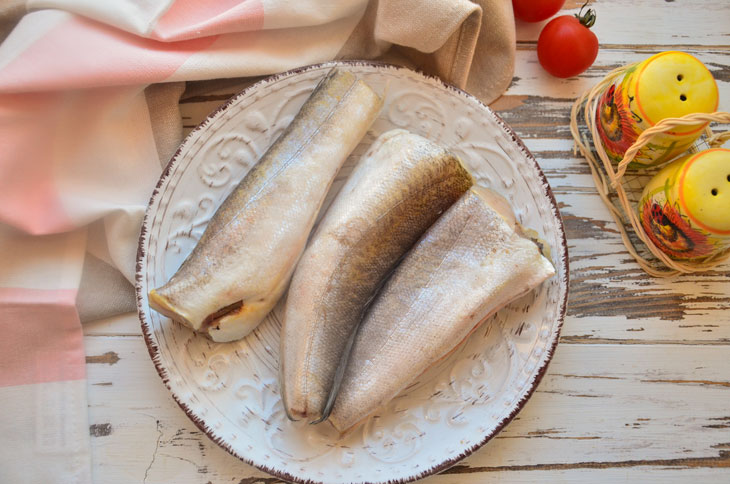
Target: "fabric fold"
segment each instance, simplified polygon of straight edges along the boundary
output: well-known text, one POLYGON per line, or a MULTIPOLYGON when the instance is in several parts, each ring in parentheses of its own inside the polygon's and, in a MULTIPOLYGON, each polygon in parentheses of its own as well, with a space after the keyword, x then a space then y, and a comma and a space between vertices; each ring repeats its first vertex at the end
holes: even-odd
POLYGON ((0 268, 0 324, 6 337, 0 344, 0 431, 12 450, 0 456, 0 482, 91 482, 82 334, 79 313, 87 320, 134 308, 132 287, 139 230, 149 198, 159 176, 182 139, 182 122, 178 105, 183 90, 196 91, 193 81, 262 76, 332 59, 375 59, 419 69, 471 92, 488 104, 502 94, 511 81, 516 46, 510 0, 345 0, 338 2, 319 0, 223 0, 216 2, 189 0, 107 0, 11 0, 0 7, 0 268), (38 463, 29 477, 27 462, 38 463))

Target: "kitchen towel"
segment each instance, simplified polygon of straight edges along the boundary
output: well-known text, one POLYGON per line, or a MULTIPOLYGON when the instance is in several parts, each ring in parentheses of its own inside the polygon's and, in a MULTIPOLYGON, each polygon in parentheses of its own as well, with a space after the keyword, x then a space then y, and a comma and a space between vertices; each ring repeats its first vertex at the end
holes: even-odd
POLYGON ((193 81, 260 76, 330 59, 378 59, 424 70, 491 102, 507 88, 512 78, 515 51, 514 24, 510 0, 338 0, 220 0, 213 2, 190 0, 6 0, 0 8, 0 275, 0 326, 5 336, 0 343, 0 428, 4 451, 0 456, 0 482, 53 483, 92 482, 81 319, 94 319, 133 308, 134 264, 141 220, 157 178, 183 136, 178 101, 184 92, 201 88, 193 81))

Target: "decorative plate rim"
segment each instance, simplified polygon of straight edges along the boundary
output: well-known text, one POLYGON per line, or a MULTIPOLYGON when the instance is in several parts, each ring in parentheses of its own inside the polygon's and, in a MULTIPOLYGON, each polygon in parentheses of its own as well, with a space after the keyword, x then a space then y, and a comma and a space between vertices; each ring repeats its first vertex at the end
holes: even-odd
POLYGON ((556 200, 548 181, 536 159, 516 133, 497 113, 473 95, 436 77, 401 66, 375 61, 351 60, 340 60, 313 64, 292 69, 263 78, 234 95, 211 113, 185 137, 162 172, 146 208, 138 243, 135 271, 135 289, 137 310, 145 343, 156 370, 174 400, 196 427, 211 440, 230 454, 249 465, 280 479, 301 484, 321 484, 322 481, 303 479, 278 469, 257 463, 238 453, 222 438, 216 435, 212 429, 207 428, 205 422, 193 413, 189 406, 180 400, 171 387, 166 368, 162 366, 160 349, 152 337, 150 324, 146 318, 142 290, 143 272, 146 255, 145 244, 148 239, 148 224, 152 215, 150 211, 162 188, 177 163, 182 151, 195 134, 206 127, 216 116, 255 89, 278 80, 322 68, 342 66, 372 67, 415 73, 438 84, 453 93, 475 102, 494 117, 497 123, 510 137, 527 159, 533 163, 542 182, 544 196, 548 198, 552 211, 558 222, 556 227, 561 244, 560 259, 566 268, 559 283, 565 288, 563 297, 559 301, 558 320, 543 362, 535 371, 533 382, 511 412, 498 423, 493 431, 486 433, 479 442, 465 449, 456 457, 447 459, 424 470, 407 477, 386 481, 392 484, 404 484, 437 474, 453 466, 483 446, 501 431, 523 408, 543 378, 552 359, 559 340, 566 313, 569 290, 569 257, 564 225, 556 200))

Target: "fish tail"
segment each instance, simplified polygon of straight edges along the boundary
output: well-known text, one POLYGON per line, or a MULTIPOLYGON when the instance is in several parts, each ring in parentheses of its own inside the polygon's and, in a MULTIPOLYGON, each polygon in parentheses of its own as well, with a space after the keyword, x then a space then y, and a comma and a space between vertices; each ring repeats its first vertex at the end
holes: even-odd
POLYGON ((167 297, 159 293, 157 289, 154 289, 149 292, 149 303, 151 308, 160 313, 174 320, 191 327, 193 326, 189 318, 184 315, 180 309, 176 307, 167 297))

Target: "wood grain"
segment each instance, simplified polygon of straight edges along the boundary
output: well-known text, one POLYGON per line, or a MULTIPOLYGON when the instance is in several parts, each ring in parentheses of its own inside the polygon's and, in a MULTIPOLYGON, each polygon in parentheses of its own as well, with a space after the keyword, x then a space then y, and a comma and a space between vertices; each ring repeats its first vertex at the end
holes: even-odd
MULTIPOLYGON (((593 29, 602 44, 682 46, 687 45, 726 46, 728 42, 727 26, 730 22, 730 10, 725 0, 668 0, 650 0, 646 1, 626 0, 591 0, 590 7, 596 11, 597 19, 593 29)), ((517 22, 517 41, 536 41, 540 31, 545 22, 532 24, 523 22, 517 22)), ((560 15, 577 13, 583 2, 569 0, 560 15)))
MULTIPOLYGON (((515 421, 481 450, 462 462, 455 472, 504 474, 503 478, 511 480, 512 473, 652 466, 661 467, 718 469, 727 464, 730 445, 730 417, 726 403, 730 392, 730 377, 726 368, 730 347, 698 345, 611 345, 561 344, 541 385, 515 421)), ((217 447, 191 423, 173 401, 159 379, 145 377, 153 370, 142 337, 86 336, 86 348, 97 355, 114 349, 121 357, 117 365, 89 365, 89 384, 96 394, 89 407, 94 459, 105 472, 106 482, 143 482, 145 472, 149 482, 235 482, 237 478, 263 476, 217 447), (94 383, 113 381, 111 386, 93 387, 94 383)), ((135 324, 135 315, 128 315, 125 324, 135 324)))

